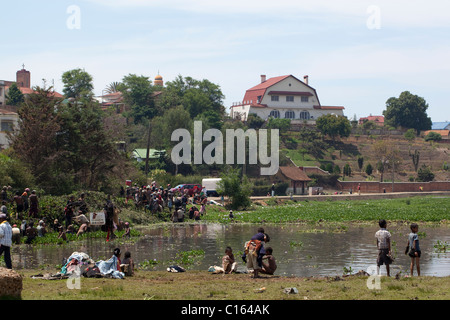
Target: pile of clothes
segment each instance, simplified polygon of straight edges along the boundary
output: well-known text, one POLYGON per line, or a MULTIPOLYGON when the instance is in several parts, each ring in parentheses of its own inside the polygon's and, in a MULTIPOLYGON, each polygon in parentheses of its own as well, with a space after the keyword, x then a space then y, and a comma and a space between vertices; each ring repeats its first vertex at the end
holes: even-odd
POLYGON ((81 252, 73 252, 70 256, 66 261, 64 265, 61 269, 60 274, 68 276, 78 272, 85 277, 110 277, 114 278, 123 279, 125 275, 124 273, 118 270, 118 258, 114 255, 106 261, 102 260, 95 262, 85 253, 81 252))

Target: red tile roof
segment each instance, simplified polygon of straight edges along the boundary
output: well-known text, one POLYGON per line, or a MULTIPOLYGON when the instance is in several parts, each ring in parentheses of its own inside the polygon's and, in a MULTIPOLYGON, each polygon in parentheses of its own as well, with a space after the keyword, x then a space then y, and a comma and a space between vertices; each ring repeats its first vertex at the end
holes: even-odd
MULTIPOLYGON (((33 89, 25 87, 18 87, 22 94, 27 95, 35 93, 35 91, 33 89)), ((54 91, 52 95, 52 96, 57 98, 61 98, 64 96, 59 93, 54 91)), ((9 86, 5 86, 5 91, 9 89, 9 86)))
POLYGON ((263 82, 247 90, 244 97, 243 102, 245 104, 250 103, 250 101, 253 103, 258 104, 258 96, 259 96, 263 97, 267 89, 268 88, 290 76, 291 75, 284 75, 286 76, 281 76, 270 78, 263 82))
POLYGON ((290 167, 284 166, 286 167, 279 167, 280 170, 282 175, 283 175, 289 179, 295 181, 311 181, 312 179, 307 176, 305 172, 298 167, 290 167))

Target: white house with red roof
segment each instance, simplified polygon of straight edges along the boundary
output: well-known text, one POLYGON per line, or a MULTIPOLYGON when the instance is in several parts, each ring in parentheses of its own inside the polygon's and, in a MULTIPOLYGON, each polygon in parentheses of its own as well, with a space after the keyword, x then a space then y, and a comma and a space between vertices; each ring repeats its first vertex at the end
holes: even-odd
POLYGON ((338 115, 343 115, 344 106, 321 106, 316 90, 308 84, 308 76, 304 76, 304 81, 302 81, 292 75, 287 75, 274 77, 267 79, 265 75, 261 75, 261 82, 257 85, 247 90, 245 94, 242 102, 234 103, 230 108, 230 117, 244 121, 247 120, 249 113, 253 113, 266 120, 270 117, 291 119, 291 123, 300 123, 306 121, 314 122, 320 116, 332 113, 338 115))

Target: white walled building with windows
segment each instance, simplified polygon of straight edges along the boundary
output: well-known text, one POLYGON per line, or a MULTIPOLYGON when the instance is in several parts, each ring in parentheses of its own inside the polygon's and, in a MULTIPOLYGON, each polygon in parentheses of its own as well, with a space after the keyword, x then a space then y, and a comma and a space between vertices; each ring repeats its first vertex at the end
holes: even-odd
POLYGON ((338 115, 343 115, 344 106, 321 106, 316 90, 308 85, 308 76, 304 76, 304 82, 291 75, 280 76, 267 79, 265 75, 261 75, 261 82, 257 85, 247 90, 242 102, 234 103, 230 108, 230 117, 246 121, 249 113, 253 113, 266 120, 270 117, 291 119, 291 123, 313 122, 321 116, 332 113, 338 115))

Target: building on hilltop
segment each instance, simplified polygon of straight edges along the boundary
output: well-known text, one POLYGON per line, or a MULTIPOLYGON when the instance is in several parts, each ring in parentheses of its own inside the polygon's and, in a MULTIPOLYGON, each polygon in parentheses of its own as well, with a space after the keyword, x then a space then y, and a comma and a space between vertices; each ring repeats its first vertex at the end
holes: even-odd
MULTIPOLYGON (((16 81, 0 80, 0 107, 8 110, 12 108, 7 106, 7 96, 10 86, 15 83, 21 92, 26 96, 35 92, 31 87, 31 72, 27 70, 26 71, 24 67, 16 72, 16 81)), ((53 97, 60 98, 64 97, 60 93, 53 91, 53 97)))
MULTIPOLYGON (((103 110, 109 109, 111 108, 115 108, 117 113, 121 113, 127 110, 127 106, 125 105, 122 92, 117 91, 98 96, 94 98, 100 103, 103 110)), ((164 85, 163 77, 158 73, 154 80, 153 85, 159 87, 163 87, 164 85)), ((163 92, 159 90, 152 93, 153 98, 158 99, 163 92)), ((155 88, 158 89, 160 88, 155 88)))
POLYGON ((359 119, 359 124, 361 125, 368 121, 373 121, 376 125, 383 126, 384 126, 384 116, 373 116, 371 115, 367 117, 363 117, 359 119))
POLYGON ((257 85, 247 90, 245 94, 242 102, 233 103, 230 109, 230 114, 231 118, 238 119, 246 121, 250 113, 253 113, 266 121, 269 117, 291 119, 291 124, 307 122, 314 123, 316 119, 323 115, 330 114, 343 115, 344 106, 322 106, 319 100, 316 90, 308 84, 308 76, 304 76, 304 81, 302 81, 292 75, 287 75, 274 77, 267 79, 265 75, 261 75, 261 82, 257 85))

